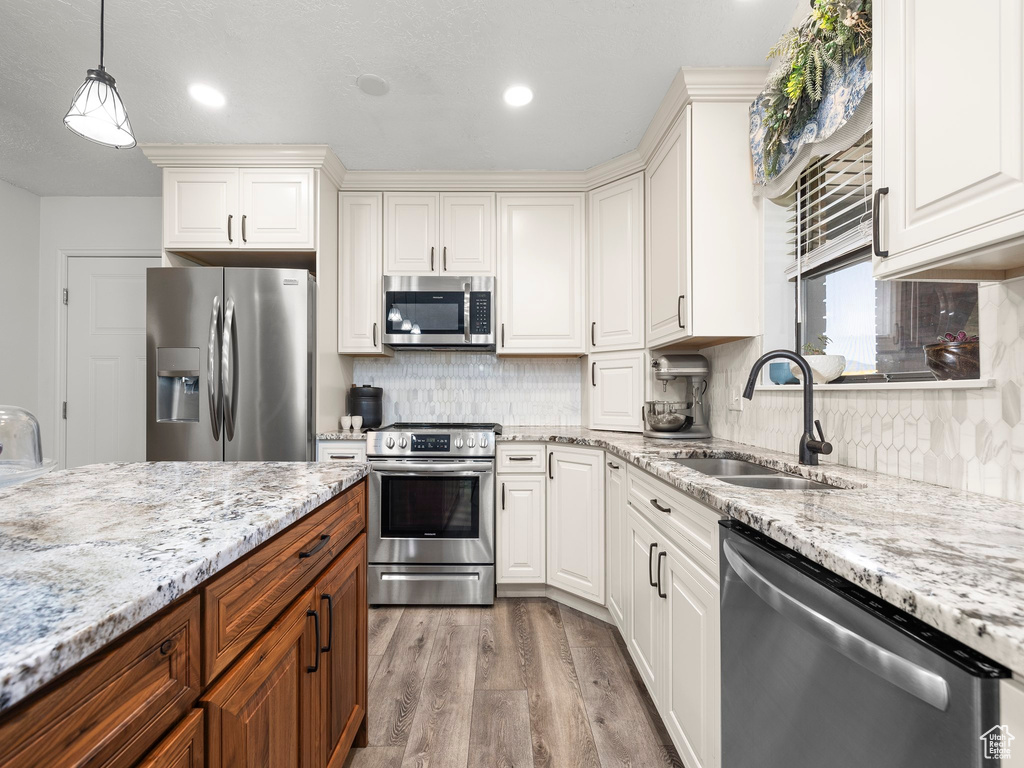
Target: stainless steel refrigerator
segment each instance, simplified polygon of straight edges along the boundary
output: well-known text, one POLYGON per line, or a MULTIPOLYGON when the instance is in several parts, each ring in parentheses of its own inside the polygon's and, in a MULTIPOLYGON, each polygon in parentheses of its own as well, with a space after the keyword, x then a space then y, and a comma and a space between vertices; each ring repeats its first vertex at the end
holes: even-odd
POLYGON ((201 267, 193 268, 150 268, 147 273, 147 457, 148 461, 178 460, 209 461, 310 461, 314 460, 316 313, 316 283, 306 270, 201 267))

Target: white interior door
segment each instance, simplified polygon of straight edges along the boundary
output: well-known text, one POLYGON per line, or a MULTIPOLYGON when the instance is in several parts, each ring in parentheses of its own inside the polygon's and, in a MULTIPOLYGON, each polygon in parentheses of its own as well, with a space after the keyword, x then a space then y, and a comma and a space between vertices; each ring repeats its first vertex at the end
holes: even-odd
POLYGON ((101 462, 145 460, 146 406, 146 268, 161 266, 160 258, 76 257, 68 259, 67 284, 68 288, 66 366, 67 395, 66 444, 66 467, 72 467, 101 462))

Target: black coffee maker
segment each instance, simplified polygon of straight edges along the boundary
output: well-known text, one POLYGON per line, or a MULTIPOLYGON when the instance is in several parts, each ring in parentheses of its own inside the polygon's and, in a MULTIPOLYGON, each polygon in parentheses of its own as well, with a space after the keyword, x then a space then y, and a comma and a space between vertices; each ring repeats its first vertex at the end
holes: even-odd
POLYGON ((381 427, 383 417, 383 388, 367 385, 352 385, 347 395, 347 410, 350 415, 362 417, 362 429, 381 427))

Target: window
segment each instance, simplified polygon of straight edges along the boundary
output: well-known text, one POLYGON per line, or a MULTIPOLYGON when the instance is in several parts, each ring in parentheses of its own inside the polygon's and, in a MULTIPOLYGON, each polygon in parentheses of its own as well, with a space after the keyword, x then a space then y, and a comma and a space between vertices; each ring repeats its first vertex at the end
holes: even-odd
POLYGON ((797 256, 785 273, 796 283, 797 347, 820 346, 819 337, 827 335, 826 353, 846 356, 846 370, 838 383, 877 380, 932 380, 922 347, 946 333, 978 334, 978 287, 975 283, 875 281, 871 273, 871 179, 872 139, 869 131, 854 147, 814 162, 802 175, 790 208, 790 243, 797 256))

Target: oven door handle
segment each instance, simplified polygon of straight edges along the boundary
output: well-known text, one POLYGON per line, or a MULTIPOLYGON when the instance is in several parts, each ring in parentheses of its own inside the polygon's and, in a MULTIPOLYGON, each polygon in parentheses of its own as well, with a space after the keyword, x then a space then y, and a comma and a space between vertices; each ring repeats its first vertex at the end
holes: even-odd
POLYGON ((437 464, 406 462, 371 462, 371 471, 379 474, 396 475, 417 475, 428 474, 451 475, 456 474, 467 475, 493 473, 493 462, 488 461, 483 463, 459 462, 437 464))

